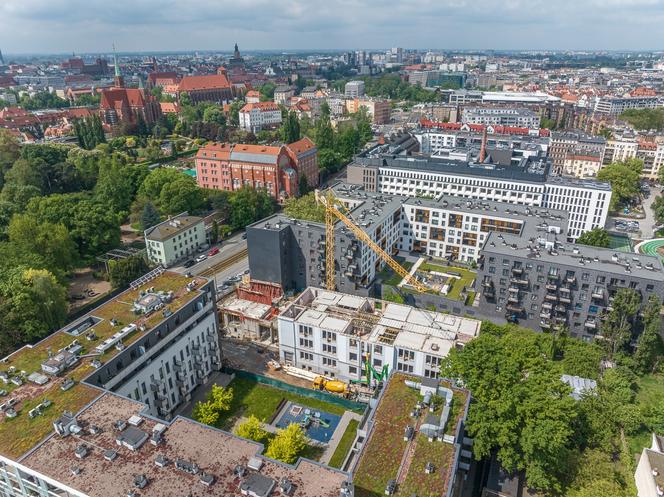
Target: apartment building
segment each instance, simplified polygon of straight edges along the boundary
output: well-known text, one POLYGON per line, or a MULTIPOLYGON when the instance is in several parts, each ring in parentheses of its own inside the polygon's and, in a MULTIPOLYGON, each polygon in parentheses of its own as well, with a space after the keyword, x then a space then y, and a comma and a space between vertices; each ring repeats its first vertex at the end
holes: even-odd
POLYGON ((630 288, 638 292, 645 304, 651 295, 661 296, 664 291, 664 268, 658 257, 642 255, 618 253, 608 249, 565 243, 555 239, 530 239, 507 233, 492 233, 487 236, 482 252, 477 280, 482 287, 480 310, 489 313, 503 314, 507 320, 534 329, 549 330, 557 326, 567 326, 572 336, 589 340, 601 334, 603 312, 610 310, 614 293, 621 288, 630 288))
POLYGON ((367 98, 354 98, 346 100, 346 111, 351 114, 358 112, 362 107, 366 108, 368 115, 372 117, 373 123, 378 125, 387 124, 390 122, 391 110, 390 102, 385 100, 379 100, 367 98))
POLYGON ((654 141, 650 141, 639 135, 627 132, 622 133, 616 133, 612 138, 607 141, 603 164, 607 165, 613 162, 624 161, 634 158, 643 160, 643 164, 642 177, 651 180, 657 180, 661 169, 664 164, 664 141, 656 137, 654 141))
POLYGON ((614 116, 618 116, 624 112, 631 109, 654 109, 664 106, 664 101, 661 96, 653 95, 643 95, 639 96, 625 96, 621 97, 615 96, 606 96, 598 97, 593 108, 596 113, 614 116))
POLYGON ((211 142, 200 148, 196 156, 197 184, 203 188, 234 191, 244 187, 249 187, 257 189, 265 189, 269 195, 280 201, 288 197, 297 195, 298 189, 298 176, 294 160, 285 146, 275 146, 221 143, 211 142))
POLYGON ((292 159, 299 177, 304 176, 307 180, 308 187, 313 188, 319 185, 318 149, 312 140, 305 136, 305 137, 293 143, 286 145, 286 150, 292 159))
POLYGON ((566 212, 484 200, 469 200, 447 195, 443 195, 436 199, 410 198, 402 205, 402 228, 399 249, 408 252, 416 252, 433 257, 468 262, 478 261, 482 249, 489 234, 493 232, 514 234, 524 239, 534 238, 547 239, 565 238, 568 221, 566 212))
POLYGON ((277 104, 286 105, 287 101, 292 97, 295 96, 295 90, 292 86, 280 85, 275 88, 273 101, 277 104))
POLYGON ((148 257, 151 262, 169 267, 181 260, 197 253, 206 242, 206 232, 203 218, 189 215, 186 212, 175 216, 144 231, 144 235, 148 257))
POLYGON ((277 104, 273 102, 259 102, 255 103, 248 103, 239 110, 239 127, 249 132, 257 133, 262 130, 277 127, 282 124, 282 115, 281 110, 277 104))
POLYGON ((594 178, 602 167, 602 162, 601 157, 597 155, 573 153, 568 153, 563 163, 561 174, 577 178, 594 178))
POLYGON ((383 194, 415 197, 427 196, 435 198, 442 194, 550 209, 563 210, 569 212, 569 223, 566 231, 568 238, 575 239, 585 231, 604 226, 608 214, 611 191, 609 183, 554 176, 550 175, 551 160, 542 157, 522 159, 518 166, 506 166, 427 157, 392 156, 369 151, 355 159, 347 168, 347 182, 362 185, 369 192, 378 192, 383 194))
POLYGON ((344 381, 359 380, 365 375, 367 361, 376 370, 398 371, 427 378, 438 378, 440 365, 451 349, 461 347, 480 334, 481 321, 429 311, 389 302, 381 302, 368 298, 309 287, 278 316, 279 354, 282 362, 326 376, 338 378, 344 381))
POLYGON ((523 127, 531 129, 540 129, 540 116, 532 110, 521 108, 499 107, 464 107, 461 119, 463 123, 487 125, 499 125, 506 126, 523 127))
MULTIPOLYGON (((287 289, 302 290, 308 286, 325 286, 325 251, 326 237, 325 224, 311 221, 291 219, 282 214, 276 214, 247 227, 248 256, 252 279, 276 283, 287 289)), ((401 204, 405 199, 400 197, 369 194, 356 185, 337 184, 334 188, 336 196, 345 206, 364 232, 385 251, 393 255, 398 252, 401 224, 401 204)), ((377 273, 384 267, 385 263, 340 222, 335 224, 336 288, 343 292, 366 296, 372 292, 372 284, 377 273)))
POLYGON ((564 163, 569 154, 576 155, 586 155, 599 156, 602 163, 604 160, 605 151, 607 144, 607 140, 603 137, 590 135, 579 131, 555 131, 551 133, 548 155, 552 160, 553 171, 557 174, 562 174, 564 163))
POLYGON ((344 93, 346 98, 359 98, 365 96, 365 85, 364 81, 360 80, 350 81, 346 83, 344 89, 344 93))
POLYGON ((659 497, 664 494, 664 474, 662 473, 664 466, 664 437, 657 435, 653 433, 650 447, 643 448, 635 473, 635 480, 638 497, 659 497))

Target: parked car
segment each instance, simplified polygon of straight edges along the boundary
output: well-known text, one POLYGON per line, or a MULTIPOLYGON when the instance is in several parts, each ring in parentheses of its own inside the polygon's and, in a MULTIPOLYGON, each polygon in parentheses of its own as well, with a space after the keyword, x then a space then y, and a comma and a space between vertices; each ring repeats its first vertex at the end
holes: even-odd
POLYGON ((219 253, 219 248, 217 247, 213 247, 208 253, 207 255, 209 256, 213 256, 219 253))
POLYGON ((192 259, 191 259, 187 261, 183 264, 184 269, 185 268, 189 268, 193 266, 196 262, 192 259))
POLYGON ((196 263, 199 263, 207 259, 207 254, 202 254, 198 256, 197 256, 195 260, 196 263))

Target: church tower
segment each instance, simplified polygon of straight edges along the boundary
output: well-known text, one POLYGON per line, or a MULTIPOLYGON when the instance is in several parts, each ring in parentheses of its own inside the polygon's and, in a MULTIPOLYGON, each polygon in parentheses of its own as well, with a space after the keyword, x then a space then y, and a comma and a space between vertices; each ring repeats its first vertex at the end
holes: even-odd
POLYGON ((0 65, 4 65, 5 63, 2 53, 1 49, 0 51, 0 65))
POLYGON ((114 86, 117 88, 124 88, 124 80, 121 74, 118 61, 116 52, 115 51, 115 46, 113 46, 114 62, 114 69, 115 73, 114 80, 114 86))

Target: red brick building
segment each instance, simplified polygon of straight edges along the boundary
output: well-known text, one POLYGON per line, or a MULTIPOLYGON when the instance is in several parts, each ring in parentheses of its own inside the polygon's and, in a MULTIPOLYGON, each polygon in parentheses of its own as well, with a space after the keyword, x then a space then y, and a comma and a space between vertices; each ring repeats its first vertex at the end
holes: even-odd
POLYGON ((318 151, 316 145, 307 136, 295 142, 287 145, 286 149, 292 160, 299 175, 304 175, 307 179, 308 186, 312 188, 319 185, 318 151))
POLYGON ((159 102, 151 95, 145 93, 143 89, 136 89, 116 87, 109 89, 105 89, 101 91, 100 109, 102 122, 112 127, 116 126, 122 123, 137 124, 139 114, 147 124, 151 124, 157 121, 161 115, 161 110, 159 102))
POLYGON ((233 99, 233 91, 224 69, 220 68, 218 74, 194 76, 187 76, 183 77, 178 86, 178 99, 182 93, 187 93, 192 103, 207 102, 224 103, 233 99))
POLYGON ((196 156, 197 184, 203 188, 234 191, 246 186, 258 189, 266 189, 268 193, 278 201, 282 201, 286 198, 297 195, 298 187, 298 178, 294 163, 285 146, 272 146, 241 144, 210 143, 199 150, 196 156))

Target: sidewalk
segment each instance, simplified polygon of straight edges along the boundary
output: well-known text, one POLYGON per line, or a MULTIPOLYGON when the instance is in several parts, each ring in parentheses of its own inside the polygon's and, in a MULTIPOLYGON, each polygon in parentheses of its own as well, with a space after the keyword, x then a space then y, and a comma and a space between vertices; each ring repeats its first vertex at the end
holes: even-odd
POLYGON ((345 411, 340 421, 328 443, 328 445, 319 462, 323 464, 328 464, 341 440, 351 419, 354 419, 361 422, 362 417, 358 414, 347 411, 345 411))

